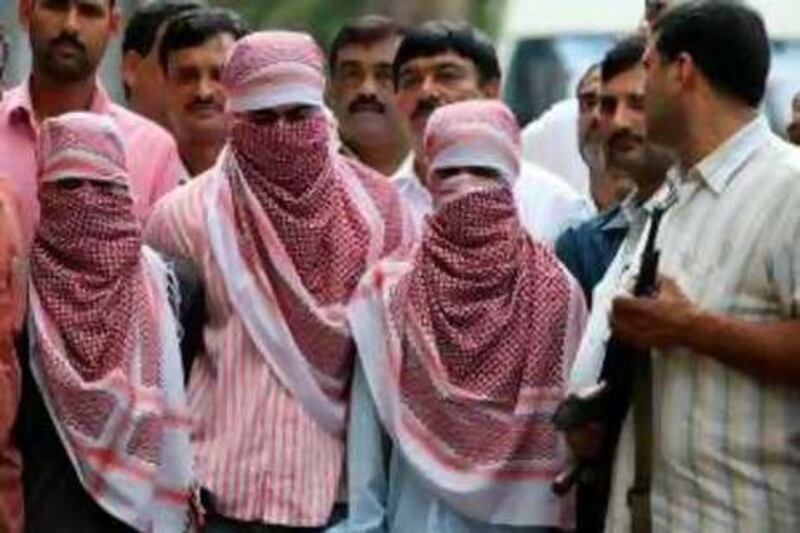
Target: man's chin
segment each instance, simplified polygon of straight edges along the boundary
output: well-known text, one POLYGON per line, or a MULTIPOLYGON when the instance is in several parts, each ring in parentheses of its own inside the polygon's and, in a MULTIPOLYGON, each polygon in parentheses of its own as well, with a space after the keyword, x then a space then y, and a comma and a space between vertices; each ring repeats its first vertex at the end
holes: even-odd
POLYGON ((354 132, 358 135, 363 135, 380 134, 391 129, 391 126, 386 115, 381 113, 363 112, 350 115, 347 120, 348 124, 347 129, 354 132))
POLYGON ((65 83, 73 83, 85 80, 92 75, 93 70, 84 64, 70 63, 52 63, 44 68, 50 78, 65 83))
POLYGON ((619 154, 610 154, 609 159, 609 166, 613 169, 621 171, 625 173, 636 173, 645 166, 645 159, 640 151, 632 151, 619 154))
POLYGON ((185 121, 182 130, 190 133, 190 137, 198 139, 212 139, 225 137, 227 130, 224 118, 221 114, 216 120, 209 119, 197 120, 192 118, 185 121))

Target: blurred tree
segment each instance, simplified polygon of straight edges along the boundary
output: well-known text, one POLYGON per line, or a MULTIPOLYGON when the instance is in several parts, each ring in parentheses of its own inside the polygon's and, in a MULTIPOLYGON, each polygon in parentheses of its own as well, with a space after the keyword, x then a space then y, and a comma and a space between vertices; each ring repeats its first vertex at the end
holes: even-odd
POLYGON ((313 34, 321 44, 328 46, 341 26, 347 20, 367 13, 379 13, 388 15, 405 24, 413 24, 433 18, 448 18, 468 20, 491 34, 495 34, 499 23, 500 6, 503 0, 295 0, 289 1, 266 0, 211 0, 211 4, 235 9, 245 17, 255 29, 277 28, 307 31, 313 34))

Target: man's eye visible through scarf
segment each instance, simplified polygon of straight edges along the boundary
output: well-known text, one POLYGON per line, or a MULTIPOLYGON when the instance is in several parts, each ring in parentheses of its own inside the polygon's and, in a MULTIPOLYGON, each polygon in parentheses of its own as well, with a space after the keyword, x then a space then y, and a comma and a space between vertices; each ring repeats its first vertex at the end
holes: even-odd
POLYGON ((124 197, 127 193, 127 188, 121 184, 88 180, 77 178, 67 178, 58 181, 53 185, 58 189, 64 191, 76 191, 82 189, 87 190, 91 189, 102 194, 110 194, 119 197, 124 197))
POLYGON ((321 112, 318 107, 309 105, 291 105, 265 109, 251 112, 244 115, 249 122, 259 125, 273 125, 282 122, 291 124, 306 120, 321 112))

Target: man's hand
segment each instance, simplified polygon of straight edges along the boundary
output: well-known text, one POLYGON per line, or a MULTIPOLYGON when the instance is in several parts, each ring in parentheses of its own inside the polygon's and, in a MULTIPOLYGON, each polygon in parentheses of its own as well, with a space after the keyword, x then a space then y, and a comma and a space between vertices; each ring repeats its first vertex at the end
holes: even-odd
POLYGON ((581 461, 591 461, 598 458, 601 454, 605 437, 605 425, 600 422, 591 422, 583 426, 566 431, 565 434, 566 441, 575 458, 581 461))
POLYGON ((697 313, 697 309, 686 297, 674 280, 663 276, 659 278, 657 294, 652 298, 617 297, 613 303, 611 317, 611 326, 615 335, 625 342, 637 348, 668 348, 683 344, 687 330, 697 313))

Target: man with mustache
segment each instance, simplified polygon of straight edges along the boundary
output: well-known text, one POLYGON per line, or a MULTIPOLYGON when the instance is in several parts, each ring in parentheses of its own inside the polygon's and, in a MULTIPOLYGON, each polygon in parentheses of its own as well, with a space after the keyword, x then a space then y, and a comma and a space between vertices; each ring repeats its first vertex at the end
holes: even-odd
POLYGON ((600 95, 602 82, 601 63, 590 66, 579 82, 576 92, 578 104, 578 119, 577 130, 579 150, 581 157, 589 169, 589 192, 595 207, 602 213, 617 206, 628 194, 633 187, 629 178, 617 168, 610 167, 607 163, 607 158, 604 152, 604 139, 607 134, 606 128, 607 122, 602 120, 600 109, 600 95))
MULTIPOLYGON (((434 110, 445 104, 474 99, 495 99, 499 97, 500 69, 495 49, 487 36, 467 24, 444 21, 431 21, 408 32, 399 49, 393 65, 393 70, 398 106, 411 136, 413 151, 393 177, 392 182, 411 207, 417 223, 421 226, 423 218, 433 210, 432 198, 425 181, 427 174, 421 143, 427 120, 434 110)), ((523 164, 521 175, 514 186, 514 196, 522 223, 535 237, 552 244, 558 235, 568 227, 589 218, 591 210, 588 202, 557 177, 534 165, 523 164)))
MULTIPOLYGON (((592 307, 589 322, 579 351, 577 368, 582 369, 593 364, 601 366, 604 361, 622 361, 625 354, 616 348, 606 346, 608 329, 608 311, 612 297, 619 286, 621 276, 631 262, 634 249, 644 229, 648 211, 661 199, 661 190, 671 159, 665 150, 656 146, 648 140, 644 111, 644 92, 645 72, 641 62, 647 40, 641 36, 634 36, 621 41, 607 53, 601 65, 602 83, 598 108, 607 134, 603 142, 604 156, 612 170, 623 172, 635 182, 636 188, 620 205, 569 231, 559 239, 556 250, 560 258, 581 284, 592 307)), ((623 402, 614 405, 604 416, 609 422, 607 434, 603 435, 606 428, 595 424, 569 435, 569 442, 576 444, 576 453, 580 458, 594 460, 597 474, 593 484, 580 484, 578 488, 577 517, 579 533, 602 532, 608 496, 612 455, 627 404, 623 402), (600 449, 600 443, 605 443, 604 455, 599 458, 581 451, 588 448, 600 449)), ((601 379, 615 385, 627 378, 609 364, 601 379)), ((575 369, 574 375, 583 372, 575 369)))
POLYGON ((330 74, 330 84, 327 97, 339 125, 339 133, 345 149, 366 165, 387 176, 393 175, 407 153, 407 140, 396 106, 392 76, 392 64, 404 33, 392 20, 382 16, 368 15, 347 24, 342 28, 332 43, 329 54, 330 74))
MULTIPOLYGON (((595 158, 599 159, 609 180, 618 184, 618 192, 627 193, 609 209, 580 225, 567 230, 557 241, 556 252, 582 286, 587 300, 591 306, 593 289, 602 278, 628 232, 630 210, 646 201, 661 184, 670 161, 665 153, 647 142, 643 111, 643 86, 644 74, 639 62, 644 51, 645 37, 633 36, 620 42, 607 53, 600 67, 601 75, 597 106, 598 123, 595 158), (636 185, 636 191, 630 195, 630 182, 636 185)), ((588 140, 581 138, 582 151, 594 151, 588 140)))
MULTIPOLYGON (((576 146, 574 140, 574 126, 576 119, 580 125, 582 111, 578 102, 571 98, 557 102, 525 127, 522 134, 523 156, 528 160, 538 164, 562 178, 578 191, 592 197, 599 212, 603 212, 606 208, 591 189, 594 185, 591 164, 587 162, 580 146, 576 146)), ((667 8, 681 0, 644 0, 644 15, 640 28, 643 33, 667 8)))
POLYGON ((227 138, 229 130, 227 118, 225 114, 226 94, 221 82, 221 75, 225 59, 236 41, 245 35, 247 31, 244 23, 236 13, 228 9, 201 8, 180 15, 169 21, 160 44, 159 60, 166 82, 163 88, 171 130, 177 142, 181 158, 190 176, 197 176, 213 166, 227 138))
POLYGON ((174 141, 166 131, 153 123, 113 103, 97 79, 97 70, 109 41, 119 32, 120 14, 115 0, 20 0, 20 21, 29 32, 32 55, 32 70, 30 76, 19 86, 6 92, 0 107, 0 173, 8 176, 17 186, 22 204, 23 232, 27 242, 31 240, 38 213, 35 149, 39 126, 44 119, 71 111, 86 110, 111 116, 126 136, 126 149, 130 167, 130 184, 135 213, 140 220, 146 219, 154 202, 178 183, 185 173, 180 161, 174 141))
POLYGON ((179 14, 203 6, 202 0, 156 0, 139 4, 126 23, 122 44, 122 55, 121 74, 126 98, 129 109, 155 122, 169 130, 170 128, 165 106, 163 90, 164 86, 164 75, 159 63, 159 47, 168 21, 179 14))

